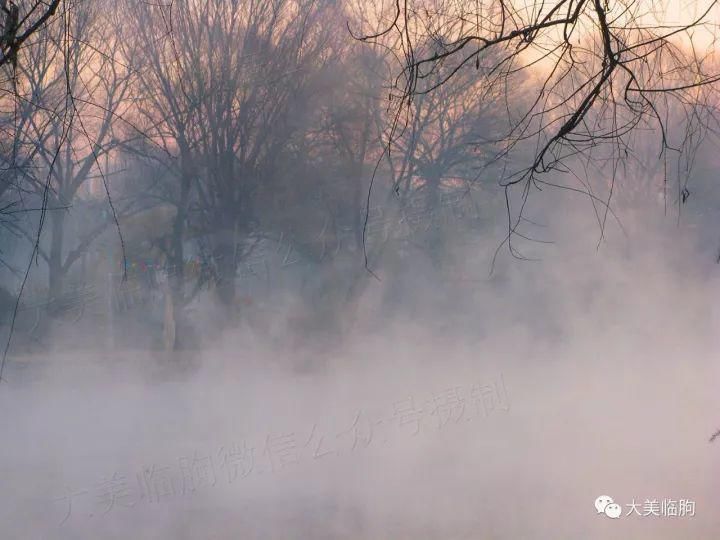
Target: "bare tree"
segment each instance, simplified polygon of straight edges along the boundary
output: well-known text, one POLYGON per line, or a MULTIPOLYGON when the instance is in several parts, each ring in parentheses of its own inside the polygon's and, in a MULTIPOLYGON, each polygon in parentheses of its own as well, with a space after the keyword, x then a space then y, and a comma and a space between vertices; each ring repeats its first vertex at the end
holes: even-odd
MULTIPOLYGON (((306 103, 312 96, 313 75, 322 62, 327 34, 321 23, 321 16, 327 7, 323 2, 299 0, 254 1, 247 3, 207 0, 175 2, 170 7, 135 3, 131 28, 141 45, 127 57, 139 67, 142 92, 138 104, 144 127, 150 137, 160 141, 178 173, 179 189, 172 190, 178 209, 171 259, 177 267, 182 267, 182 244, 188 224, 207 233, 217 265, 219 297, 227 307, 234 305, 236 265, 242 256, 242 241, 256 226, 259 219, 253 203, 265 192, 271 191, 280 158, 304 126, 307 115, 306 103)), ((174 288, 179 291, 181 275, 174 288)))
POLYGON ((608 216, 618 164, 633 152, 634 135, 652 130, 657 134, 658 152, 662 160, 670 154, 685 160, 694 153, 703 131, 711 127, 713 109, 709 95, 720 80, 720 71, 713 51, 720 13, 716 0, 699 1, 686 13, 668 15, 660 6, 632 0, 555 0, 551 2, 514 2, 490 0, 433 3, 413 0, 394 4, 384 25, 376 32, 364 35, 356 29, 359 40, 385 44, 402 57, 403 66, 394 82, 392 99, 395 104, 391 141, 396 140, 410 121, 412 103, 421 96, 433 93, 465 71, 476 69, 485 85, 506 88, 516 86, 518 77, 529 74, 538 80, 525 110, 508 110, 511 129, 495 138, 505 144, 496 158, 508 158, 519 147, 535 146, 528 160, 521 160, 502 177, 508 204, 508 244, 513 255, 518 255, 512 246, 530 191, 547 185, 584 193, 595 205, 602 231, 608 216), (610 189, 597 196, 587 182, 591 176, 611 178, 610 189), (681 112, 682 122, 668 122, 672 111, 681 112), (518 187, 519 198, 509 196, 512 187, 518 187), (433 50, 422 46, 429 41, 437 43, 433 50))
POLYGON ((16 69, 18 60, 18 53, 27 40, 36 33, 53 18, 60 4, 60 0, 40 1, 25 1, 15 2, 11 0, 0 0, 0 67, 8 64, 16 69))
MULTIPOLYGON (((402 218, 411 234, 417 228, 425 229, 432 258, 437 264, 444 257, 443 242, 440 237, 442 221, 446 215, 446 202, 451 197, 460 196, 473 202, 475 192, 485 190, 484 196, 490 199, 489 179, 496 179, 500 174, 499 169, 489 167, 498 149, 496 134, 508 128, 504 112, 505 100, 519 101, 519 92, 486 85, 476 71, 466 71, 456 75, 451 81, 439 86, 435 92, 418 95, 410 104, 408 125, 392 139, 386 141, 394 146, 388 157, 393 175, 393 189, 400 203, 402 218)), ((439 66, 433 76, 437 83, 449 75, 445 66, 439 66)), ((427 45, 433 48, 436 44, 431 42, 427 45)))
MULTIPOLYGON (((75 9, 72 17, 60 24, 50 23, 38 31, 39 40, 21 51, 16 90, 16 119, 13 160, 22 177, 23 191, 28 201, 49 211, 50 225, 47 245, 39 241, 37 216, 12 225, 13 229, 37 246, 37 254, 48 264, 48 301, 53 302, 63 295, 63 281, 74 264, 86 253, 92 242, 120 217, 131 209, 126 205, 115 212, 103 212, 103 202, 109 191, 105 160, 119 145, 118 131, 112 127, 126 104, 131 76, 129 71, 112 58, 114 36, 97 5, 86 4, 75 9), (76 213, 86 211, 96 214, 94 220, 83 217, 87 226, 82 227, 77 238, 67 238, 66 229, 71 207, 76 213), (65 39, 68 32, 74 37, 69 44, 65 39), (90 193, 90 184, 95 184, 95 193, 90 193)), ((18 200, 16 206, 23 206, 22 200, 18 200)))
POLYGON ((0 71, 4 77, 0 81, 0 133, 2 137, 0 144, 0 158, 2 165, 0 172, 0 200, 5 201, 0 211, 4 221, 12 218, 17 209, 12 207, 12 203, 8 203, 5 198, 11 191, 17 192, 20 187, 17 176, 18 171, 24 170, 24 166, 28 165, 31 155, 20 156, 17 144, 17 111, 15 107, 19 99, 17 95, 17 78, 18 56, 27 39, 41 32, 44 26, 51 22, 60 4, 60 0, 48 2, 15 2, 11 0, 0 0, 0 71))

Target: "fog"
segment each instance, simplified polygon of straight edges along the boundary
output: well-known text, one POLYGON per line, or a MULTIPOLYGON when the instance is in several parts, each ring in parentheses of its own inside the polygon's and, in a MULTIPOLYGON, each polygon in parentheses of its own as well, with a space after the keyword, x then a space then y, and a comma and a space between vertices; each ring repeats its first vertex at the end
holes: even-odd
POLYGON ((683 6, 692 20, 675 20, 676 7, 628 1, 463 2, 319 0, 25 1, 0 1, 0 538, 14 540, 408 539, 553 540, 559 539, 710 540, 720 537, 720 363, 720 222, 717 39, 718 4, 683 6))
POLYGON ((529 246, 540 259, 526 262, 502 256, 489 276, 489 264, 503 228, 472 246, 458 246, 467 280, 438 279, 428 284, 417 261, 401 277, 409 282, 390 317, 380 312, 387 271, 364 292, 354 328, 341 339, 319 351, 311 334, 300 344, 243 327, 231 329, 201 350, 170 353, 124 350, 60 352, 11 358, 1 392, 2 463, 1 519, 4 538, 362 538, 712 538, 720 528, 720 518, 713 508, 720 494, 717 447, 707 441, 718 426, 718 310, 713 299, 719 283, 714 262, 694 242, 697 233, 654 211, 624 219, 626 234, 609 224, 604 245, 596 247, 598 231, 584 201, 555 194, 549 200, 568 209, 562 216, 537 213, 551 245, 529 246), (646 501, 693 500, 694 516, 625 515, 634 500, 643 515, 646 501), (624 510, 619 520, 597 513, 593 503, 600 494, 612 497, 624 510), (452 312, 441 300, 455 293, 452 312))

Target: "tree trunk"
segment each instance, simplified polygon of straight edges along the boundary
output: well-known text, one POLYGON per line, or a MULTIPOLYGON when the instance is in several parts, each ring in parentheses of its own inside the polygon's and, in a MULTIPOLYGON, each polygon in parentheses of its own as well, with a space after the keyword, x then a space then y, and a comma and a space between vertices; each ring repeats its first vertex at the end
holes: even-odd
POLYGON ((51 222, 51 241, 48 265, 48 299, 49 307, 48 311, 50 315, 55 315, 58 310, 58 302, 63 293, 63 279, 64 275, 63 266, 63 254, 64 228, 66 215, 64 211, 60 210, 52 213, 51 222))
POLYGON ((218 270, 216 293, 221 306, 225 309, 227 316, 231 319, 235 317, 236 298, 237 246, 236 230, 231 231, 225 230, 219 233, 214 251, 214 256, 217 262, 217 272, 218 270))
POLYGON ((425 204, 426 204, 426 216, 429 221, 426 235, 425 235, 430 254, 431 261, 437 270, 440 267, 445 259, 446 254, 442 237, 442 230, 440 225, 440 221, 437 217, 436 213, 442 210, 440 207, 440 178, 436 175, 431 175, 428 179, 425 204))
POLYGON ((192 175, 185 164, 183 164, 180 198, 173 224, 170 242, 170 267, 168 273, 168 282, 165 319, 172 318, 172 347, 176 346, 175 329, 179 321, 182 321, 183 313, 183 308, 185 304, 185 275, 184 244, 187 221, 187 211, 192 175))
POLYGON ((164 351, 170 352, 175 349, 176 341, 176 324, 175 309, 173 299, 173 295, 170 284, 169 279, 161 281, 161 287, 163 292, 164 300, 163 336, 164 351))

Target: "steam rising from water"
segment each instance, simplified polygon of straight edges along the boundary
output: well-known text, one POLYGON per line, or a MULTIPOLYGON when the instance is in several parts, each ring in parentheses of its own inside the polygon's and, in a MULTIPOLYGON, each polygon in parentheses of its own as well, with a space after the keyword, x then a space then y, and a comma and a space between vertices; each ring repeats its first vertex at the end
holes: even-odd
POLYGON ((658 224, 650 234, 626 220, 629 240, 611 226, 607 243, 597 252, 589 216, 546 219, 553 247, 526 246, 543 260, 523 263, 501 260, 492 279, 486 276, 496 238, 460 252, 464 272, 476 281, 420 281, 412 271, 403 275, 408 290, 393 318, 378 318, 379 300, 391 279, 370 287, 360 307, 358 325, 342 344, 320 354, 269 341, 262 332, 237 329, 197 355, 166 358, 135 351, 60 353, 41 358, 14 358, 8 369, 9 382, 1 387, 0 516, 4 538, 109 539, 351 538, 544 539, 568 538, 711 539, 720 531, 719 448, 707 441, 720 425, 717 350, 716 271, 687 239, 685 230, 658 224), (467 409, 453 408, 444 424, 426 413, 417 434, 410 420, 400 425, 396 412, 409 396, 418 404, 458 387, 467 409), (650 499, 690 499, 696 502, 695 517, 625 516, 632 499, 641 504, 650 499), (254 470, 229 480, 221 459, 230 447, 245 442, 256 448, 254 470), (489 410, 472 409, 472 386, 492 386, 500 381, 506 386, 507 402, 489 410), (173 491, 140 494, 138 485, 163 468, 174 471, 173 491), (598 495, 608 495, 623 506, 623 517, 613 520, 597 514, 593 504, 598 495), (284 435, 286 458, 272 464, 262 452, 284 435), (356 442, 353 425, 385 418, 386 424, 364 425, 356 442), (192 467, 182 492, 183 465, 192 467), (299 460, 286 457, 291 440, 299 460), (70 512, 67 492, 74 494, 70 512), (214 478, 207 470, 212 457, 214 478))

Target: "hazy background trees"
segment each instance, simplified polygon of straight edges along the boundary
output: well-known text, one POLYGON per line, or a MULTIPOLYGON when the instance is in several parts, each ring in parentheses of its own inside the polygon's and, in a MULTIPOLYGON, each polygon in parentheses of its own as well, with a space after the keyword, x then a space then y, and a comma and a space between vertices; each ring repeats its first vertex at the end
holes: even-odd
MULTIPOLYGON (((112 58, 117 38, 111 31, 111 21, 103 16, 101 4, 84 3, 77 6, 70 17, 55 20, 37 31, 38 45, 23 50, 17 73, 18 128, 16 145, 32 158, 32 167, 24 167, 24 183, 36 207, 47 206, 49 225, 46 238, 42 238, 36 253, 47 263, 49 303, 55 302, 63 295, 63 281, 97 238, 113 223, 113 217, 120 218, 127 214, 134 204, 127 200, 110 209, 96 198, 106 193, 111 155, 121 144, 123 135, 116 128, 115 117, 121 114, 127 105, 131 80, 129 68, 118 63, 112 58), (68 31, 73 37, 69 44, 63 37, 68 31), (73 234, 68 235, 70 225, 73 234)), ((31 226, 15 228, 32 243, 36 241, 37 222, 30 219, 31 226)), ((32 219, 36 213, 24 215, 32 219)))
POLYGON ((425 260, 430 281, 455 270, 453 245, 466 236, 482 237, 504 222, 511 254, 524 257, 516 243, 535 243, 534 224, 522 215, 531 189, 559 185, 585 195, 602 231, 614 214, 613 194, 621 210, 649 201, 663 212, 681 207, 695 193, 688 181, 694 166, 712 160, 702 145, 714 132, 716 58, 709 9, 667 31, 657 19, 652 27, 636 5, 561 1, 526 13, 509 4, 468 7, 417 4, 410 8, 318 0, 220 1, 182 0, 163 5, 132 0, 116 3, 97 1, 45 5, 51 14, 33 29, 33 39, 3 41, 4 75, 0 114, 2 174, 3 287, 16 294, 29 271, 29 296, 37 305, 25 326, 44 329, 71 307, 79 321, 88 301, 96 304, 94 323, 121 329, 124 319, 151 331, 155 346, 184 347, 223 328, 272 313, 273 297, 293 298, 293 306, 276 309, 301 333, 310 328, 346 329, 369 284, 380 283, 387 307, 403 295, 409 269, 425 260), (675 37, 691 35, 698 28, 697 48, 689 49, 675 37), (66 297, 78 297, 80 289, 91 289, 80 308, 66 297), (122 311, 137 300, 143 310, 122 311))

